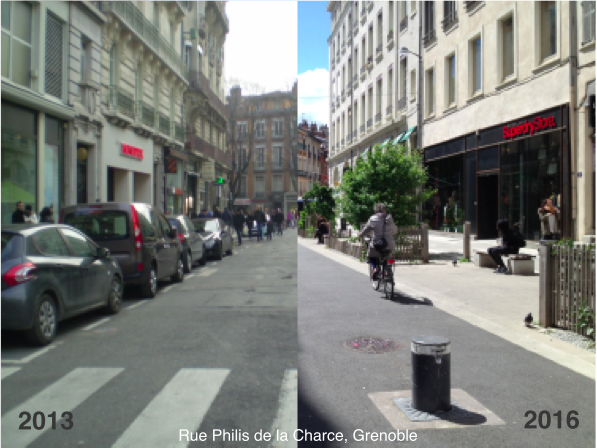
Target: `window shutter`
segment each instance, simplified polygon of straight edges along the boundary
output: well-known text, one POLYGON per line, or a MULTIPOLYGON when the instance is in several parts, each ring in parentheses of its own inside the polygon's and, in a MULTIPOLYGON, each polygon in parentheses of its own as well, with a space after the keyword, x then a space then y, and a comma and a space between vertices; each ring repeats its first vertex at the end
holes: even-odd
POLYGON ((62 100, 63 82, 63 26, 60 21, 50 14, 48 14, 46 24, 45 66, 45 92, 62 100))

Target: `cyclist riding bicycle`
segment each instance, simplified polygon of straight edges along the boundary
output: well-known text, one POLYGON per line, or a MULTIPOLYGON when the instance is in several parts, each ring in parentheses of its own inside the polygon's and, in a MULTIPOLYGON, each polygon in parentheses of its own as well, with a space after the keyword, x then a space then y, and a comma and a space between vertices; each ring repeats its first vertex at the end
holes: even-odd
POLYGON ((361 238, 372 233, 372 237, 369 243, 367 257, 373 268, 372 280, 377 280, 379 273, 380 258, 389 256, 394 251, 395 247, 394 235, 396 234, 397 230, 391 215, 387 213, 386 205, 382 203, 377 203, 374 207, 375 214, 370 217, 367 223, 359 235, 361 238), (384 237, 387 244, 383 250, 380 251, 374 247, 384 237))

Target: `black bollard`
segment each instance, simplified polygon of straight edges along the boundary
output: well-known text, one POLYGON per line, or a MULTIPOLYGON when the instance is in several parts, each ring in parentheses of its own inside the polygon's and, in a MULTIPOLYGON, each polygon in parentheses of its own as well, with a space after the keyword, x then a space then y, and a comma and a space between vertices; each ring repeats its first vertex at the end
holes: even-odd
POLYGON ((435 336, 420 336, 412 339, 411 348, 411 357, 413 373, 412 400, 412 407, 420 411, 434 414, 440 412, 447 412, 451 410, 450 379, 450 342, 447 338, 435 336))

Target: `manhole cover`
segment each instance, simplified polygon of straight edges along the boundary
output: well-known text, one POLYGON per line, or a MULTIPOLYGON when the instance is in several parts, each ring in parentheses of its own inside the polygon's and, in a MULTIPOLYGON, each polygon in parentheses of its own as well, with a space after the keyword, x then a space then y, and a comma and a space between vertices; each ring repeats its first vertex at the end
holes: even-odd
POLYGON ((397 350, 401 348, 401 344, 390 340, 379 338, 361 336, 361 337, 350 339, 344 342, 344 347, 361 353, 378 354, 397 350))

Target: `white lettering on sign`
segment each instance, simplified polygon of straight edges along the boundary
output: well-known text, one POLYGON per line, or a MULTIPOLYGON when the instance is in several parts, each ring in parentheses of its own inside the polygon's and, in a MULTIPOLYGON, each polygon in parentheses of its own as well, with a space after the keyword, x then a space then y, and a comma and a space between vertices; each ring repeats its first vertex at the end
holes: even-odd
POLYGON ((122 143, 121 146, 121 155, 133 158, 140 160, 143 160, 143 149, 135 147, 134 146, 122 143))

